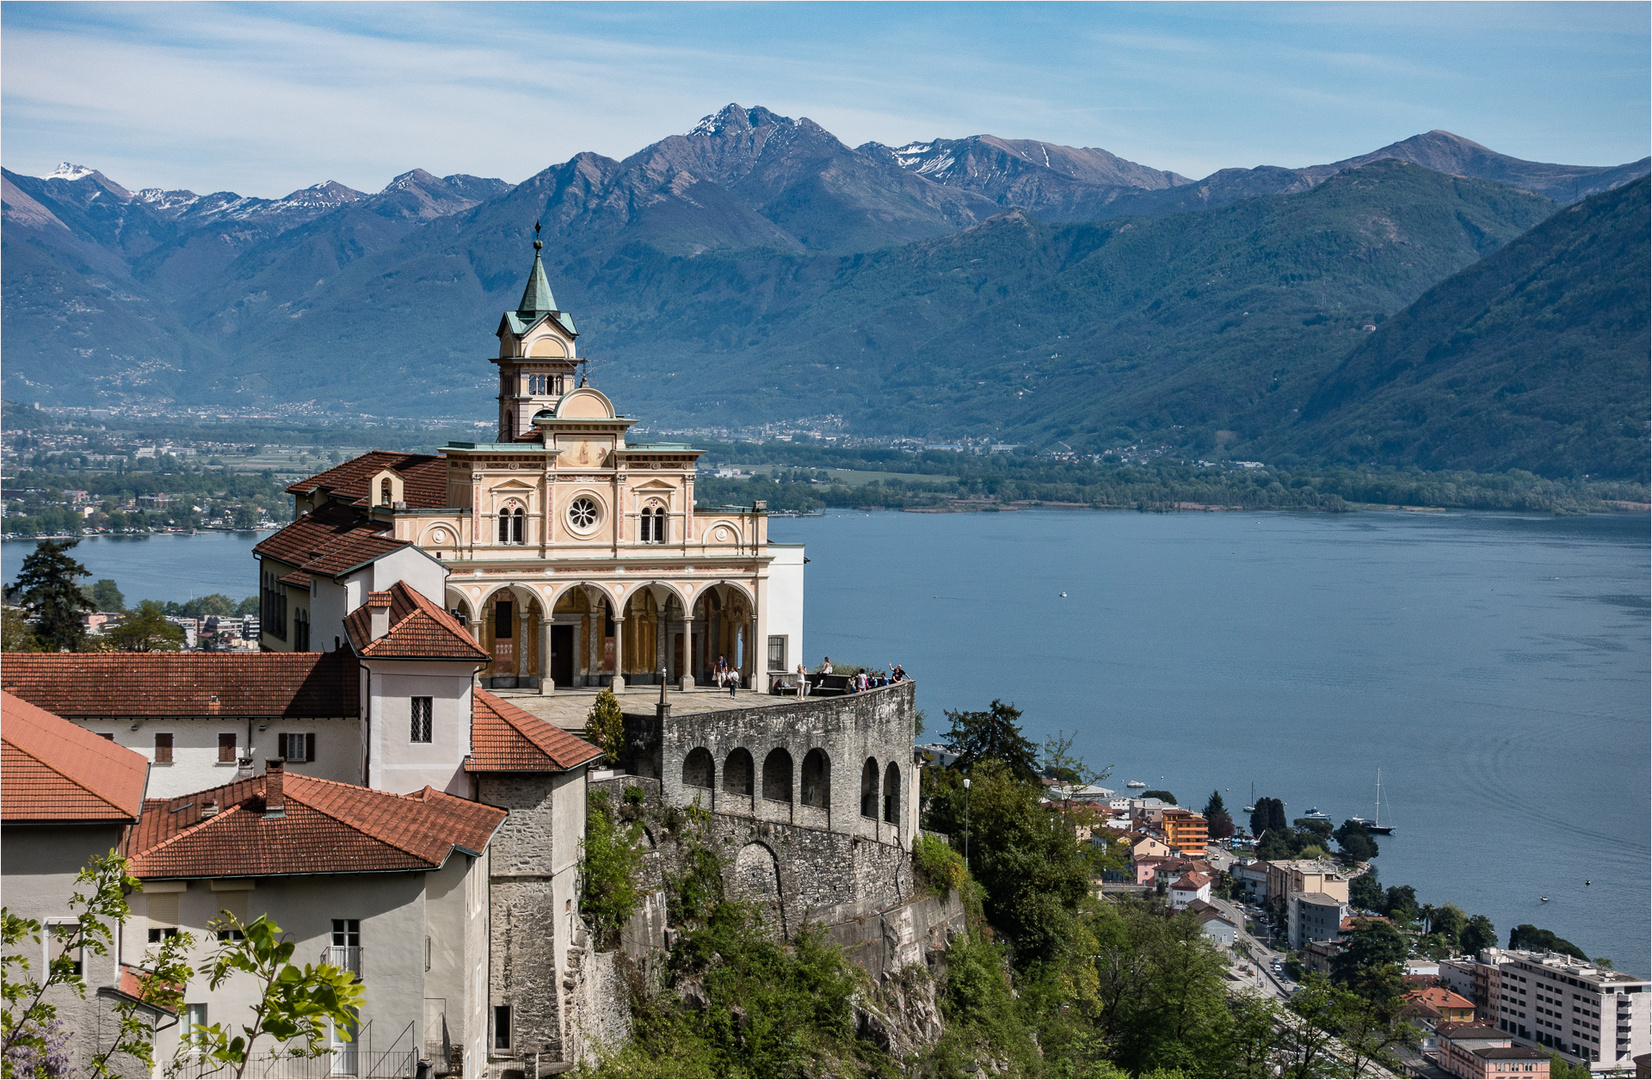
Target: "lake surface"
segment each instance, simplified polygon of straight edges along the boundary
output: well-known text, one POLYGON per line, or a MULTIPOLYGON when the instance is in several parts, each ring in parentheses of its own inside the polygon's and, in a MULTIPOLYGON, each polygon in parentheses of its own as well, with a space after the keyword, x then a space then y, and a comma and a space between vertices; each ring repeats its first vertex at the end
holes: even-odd
MULTIPOLYGON (((1381 766, 1396 836, 1379 838, 1382 882, 1415 885, 1422 900, 1490 916, 1504 941, 1511 926, 1530 921, 1642 975, 1648 973, 1652 892, 1652 708, 1648 517, 1623 515, 1565 519, 1468 513, 1178 514, 1036 511, 956 515, 846 512, 771 522, 773 539, 809 545, 804 645, 810 662, 902 663, 916 678, 931 735, 946 729, 943 710, 984 708, 994 697, 1015 703, 1036 742, 1059 729, 1078 734, 1076 748, 1092 765, 1113 765, 1112 788, 1135 778, 1172 791, 1196 809, 1218 788, 1237 817, 1255 792, 1284 799, 1293 818, 1315 804, 1337 820, 1372 812, 1376 771, 1381 766)), ((178 599, 218 590, 236 598, 256 591, 251 533, 85 541, 75 551, 96 577, 114 577, 129 598, 178 599)), ((0 558, 7 581, 32 543, 5 543, 0 558)))

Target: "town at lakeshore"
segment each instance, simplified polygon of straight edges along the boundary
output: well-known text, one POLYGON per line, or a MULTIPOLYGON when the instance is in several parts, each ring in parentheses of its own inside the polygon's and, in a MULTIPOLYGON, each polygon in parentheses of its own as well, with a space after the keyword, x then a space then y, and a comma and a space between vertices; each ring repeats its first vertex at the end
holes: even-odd
MULTIPOLYGON (((818 441, 707 447, 679 434, 647 434, 582 371, 575 317, 557 307, 536 244, 520 304, 497 322, 497 414, 429 451, 311 444, 278 458, 263 441, 96 443, 88 419, 25 417, 7 455, 35 451, 5 499, 44 532, 263 528, 244 592, 195 606, 125 605, 118 582, 90 581, 71 542, 42 541, 7 583, 0 808, 8 935, 34 936, 43 964, 5 968, 30 1010, 7 1015, 7 1069, 38 1074, 515 1076, 606 1075, 1630 1076, 1645 1073, 1652 1048, 1652 982, 1533 923, 1508 926, 1379 874, 1384 847, 1405 841, 1374 791, 1369 819, 1283 803, 1291 791, 1207 795, 1092 768, 1061 733, 1036 746, 1005 700, 925 715, 923 674, 870 655, 827 660, 805 639, 806 549, 770 534, 780 512, 846 506, 1004 510, 1038 503, 1182 510, 1440 505, 1429 474, 1284 476, 1246 461, 1169 462, 1136 446, 1085 463, 998 447, 853 447, 818 441), (220 1035, 266 1014, 257 978, 210 979, 213 952, 252 957, 270 925, 348 991, 307 1025, 238 1049, 220 1035), (116 928, 97 939, 83 911, 116 928)), ((1644 488, 1460 477, 1449 505, 1594 512, 1644 502, 1644 488)))

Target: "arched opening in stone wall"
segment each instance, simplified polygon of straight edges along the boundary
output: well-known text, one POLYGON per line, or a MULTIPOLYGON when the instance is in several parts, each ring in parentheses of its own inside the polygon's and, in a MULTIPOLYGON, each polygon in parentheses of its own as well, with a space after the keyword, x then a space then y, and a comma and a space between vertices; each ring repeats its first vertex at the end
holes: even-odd
POLYGON ((876 820, 878 813, 879 785, 879 769, 875 758, 867 758, 862 771, 860 810, 862 816, 876 820))
POLYGON ((709 751, 702 747, 696 747, 685 757, 682 768, 682 782, 685 787, 708 789, 714 788, 714 761, 709 751))
POLYGON ((820 747, 809 751, 803 762, 801 772, 801 801, 802 805, 824 808, 830 806, 830 762, 826 753, 820 747))
POLYGON ((754 764, 751 754, 743 748, 737 748, 727 756, 724 767, 724 791, 732 795, 749 797, 753 794, 754 764))
POLYGON ((785 749, 777 749, 770 752, 766 759, 763 767, 762 792, 764 799, 772 801, 790 803, 793 797, 793 763, 790 755, 785 749))
POLYGON ((892 760, 887 767, 884 783, 884 796, 883 815, 884 821, 893 824, 899 824, 900 802, 900 786, 901 774, 897 765, 892 760))

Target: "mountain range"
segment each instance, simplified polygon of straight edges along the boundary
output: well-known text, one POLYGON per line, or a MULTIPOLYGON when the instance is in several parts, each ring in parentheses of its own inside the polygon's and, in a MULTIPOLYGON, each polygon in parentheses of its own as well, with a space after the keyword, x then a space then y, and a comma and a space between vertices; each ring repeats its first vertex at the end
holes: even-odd
MULTIPOLYGON (((1138 440, 1257 453, 1345 453, 1353 436, 1309 436, 1301 411, 1311 400, 1330 421, 1328 380, 1352 354, 1398 337, 1386 320, 1565 207, 1647 175, 1648 160, 1607 168, 1522 162, 1446 132, 1430 132, 1345 161, 1306 168, 1227 169, 1197 181, 1096 150, 990 136, 850 148, 813 122, 730 105, 685 134, 664 139, 621 161, 586 152, 519 183, 410 171, 374 195, 326 182, 273 201, 222 193, 125 189, 94 170, 69 165, 42 179, 3 171, 4 396, 52 404, 301 405, 322 411, 445 417, 489 415, 491 326, 522 289, 533 222, 545 224, 545 260, 561 306, 577 316, 593 375, 630 413, 685 427, 836 416, 851 431, 948 437, 969 434, 1097 448, 1138 440)), ((1343 370, 1336 386, 1366 387, 1343 370)))

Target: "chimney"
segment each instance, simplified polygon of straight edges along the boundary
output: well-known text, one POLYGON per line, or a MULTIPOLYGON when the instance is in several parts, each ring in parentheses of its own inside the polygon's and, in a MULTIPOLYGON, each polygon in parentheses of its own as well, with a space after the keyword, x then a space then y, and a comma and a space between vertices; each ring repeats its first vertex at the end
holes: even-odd
POLYGON ((367 602, 370 618, 370 640, 377 640, 388 634, 391 599, 389 592, 374 592, 369 594, 367 602))
POLYGON ((284 759, 274 759, 266 761, 265 788, 265 818, 285 817, 284 796, 284 759))

